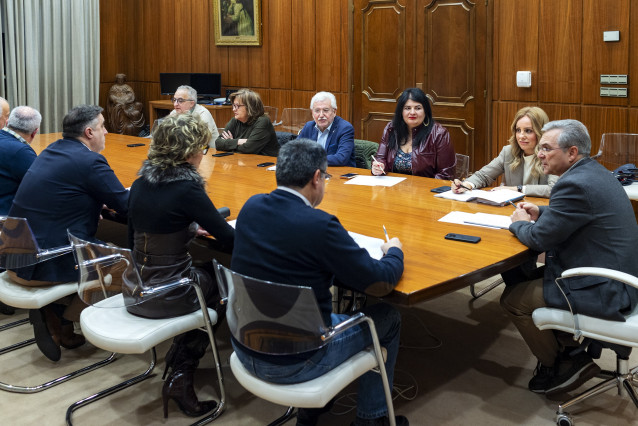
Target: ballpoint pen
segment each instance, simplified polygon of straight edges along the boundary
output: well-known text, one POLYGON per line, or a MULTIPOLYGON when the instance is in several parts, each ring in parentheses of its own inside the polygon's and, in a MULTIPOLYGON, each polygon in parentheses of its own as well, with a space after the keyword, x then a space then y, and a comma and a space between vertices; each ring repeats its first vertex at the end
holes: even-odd
MULTIPOLYGON (((375 155, 371 155, 372 161, 374 163, 379 163, 374 156, 375 155)), ((382 170, 383 174, 386 174, 385 170, 382 170)))
POLYGON ((517 205, 510 200, 507 201, 515 208, 518 208, 517 205))
POLYGON ((386 242, 390 242, 390 241, 385 225, 382 225, 384 232, 386 240, 386 242))

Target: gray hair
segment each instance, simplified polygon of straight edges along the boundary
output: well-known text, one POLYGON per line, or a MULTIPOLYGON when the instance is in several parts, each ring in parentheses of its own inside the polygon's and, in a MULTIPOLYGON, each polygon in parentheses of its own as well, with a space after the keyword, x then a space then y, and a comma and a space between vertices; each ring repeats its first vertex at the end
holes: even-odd
POLYGON ((316 142, 305 138, 301 138, 286 143, 280 150, 277 158, 276 177, 277 185, 289 187, 302 188, 310 181, 318 169, 325 172, 327 167, 327 155, 325 149, 316 142))
POLYGON ((575 145, 578 149, 578 154, 589 157, 591 149, 591 139, 587 129, 579 120, 567 119, 565 120, 559 120, 548 122, 543 126, 542 131, 544 133, 551 130, 557 129, 561 131, 557 139, 558 146, 564 149, 575 145))
POLYGON ((42 119, 41 114, 33 108, 28 106, 18 106, 11 111, 9 118, 7 122, 7 127, 14 131, 23 133, 30 134, 37 130, 40 126, 42 119))
POLYGON ((95 105, 80 105, 71 109, 63 119, 63 138, 76 138, 83 136, 85 128, 95 126, 98 120, 98 116, 103 112, 103 108, 95 105))
POLYGON ((313 109, 315 102, 317 102, 325 100, 329 100, 332 108, 336 110, 337 109, 337 105, 336 98, 332 93, 324 91, 315 94, 312 98, 310 104, 310 109, 313 109))
POLYGON ((182 90, 187 91, 188 95, 191 100, 197 101, 197 92, 193 87, 186 85, 180 85, 176 90, 176 92, 182 90))

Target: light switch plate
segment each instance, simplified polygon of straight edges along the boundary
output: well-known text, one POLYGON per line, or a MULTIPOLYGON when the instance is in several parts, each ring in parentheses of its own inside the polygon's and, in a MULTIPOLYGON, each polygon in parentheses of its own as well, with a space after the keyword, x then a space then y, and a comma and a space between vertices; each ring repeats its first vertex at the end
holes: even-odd
POLYGON ((518 71, 516 77, 517 88, 518 87, 522 87, 527 88, 531 87, 531 71, 518 71))
POLYGON ((620 40, 620 32, 618 31, 604 31, 603 34, 603 40, 606 42, 616 42, 620 40))

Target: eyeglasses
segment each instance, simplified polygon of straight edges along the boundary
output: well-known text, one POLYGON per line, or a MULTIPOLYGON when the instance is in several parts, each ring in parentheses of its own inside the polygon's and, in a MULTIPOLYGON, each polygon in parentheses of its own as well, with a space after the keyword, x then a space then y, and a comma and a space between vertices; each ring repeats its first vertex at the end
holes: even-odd
POLYGON ((232 107, 232 109, 235 110, 239 109, 241 107, 246 106, 242 104, 234 104, 233 102, 232 107))
POLYGON ((177 103, 181 105, 182 103, 186 102, 193 101, 192 99, 174 98, 173 98, 170 100, 174 103, 177 103))
POLYGON ((333 110, 332 108, 325 108, 321 109, 319 108, 315 108, 317 109, 313 109, 312 112, 317 115, 321 114, 322 113, 326 115, 330 114, 333 110))
POLYGON ((543 151, 541 152, 546 153, 553 151, 553 150, 562 149, 566 149, 561 147, 552 148, 548 146, 541 146, 539 149, 539 151, 543 151))
POLYGON ((321 173, 323 178, 327 181, 332 177, 332 175, 327 173, 328 172, 322 171, 320 170, 321 173))

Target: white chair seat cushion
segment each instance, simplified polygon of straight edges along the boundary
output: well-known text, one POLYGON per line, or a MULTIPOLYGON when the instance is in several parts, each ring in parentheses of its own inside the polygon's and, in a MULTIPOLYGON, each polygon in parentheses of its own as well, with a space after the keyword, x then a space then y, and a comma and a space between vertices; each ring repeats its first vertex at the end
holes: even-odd
POLYGON ((356 354, 352 357, 326 374, 310 381, 294 384, 279 384, 269 383, 257 378, 246 370, 234 352, 231 356, 230 361, 231 370, 241 385, 255 395, 263 399, 280 405, 307 408, 322 408, 340 391, 363 374, 377 366, 376 356, 373 349, 370 348, 356 354))
MULTIPOLYGON (((106 299, 84 309, 81 314, 80 323, 84 337, 94 345, 105 350, 125 354, 141 354, 162 342, 175 336, 196 328, 204 326, 204 317, 200 310, 179 317, 163 319, 148 319, 133 315, 126 310, 122 294, 120 294, 106 299)), ((217 323, 217 313, 209 307, 208 311, 212 324, 217 323)))
POLYGON ((36 287, 22 286, 11 281, 6 271, 0 274, 0 301, 12 307, 24 309, 39 309, 64 297, 76 293, 78 289, 78 283, 74 282, 52 285, 54 286, 36 287))
MULTIPOLYGON (((576 315, 578 323, 578 327, 581 331, 583 336, 598 340, 617 344, 625 346, 638 347, 638 313, 635 309, 633 313, 626 317, 626 322, 611 321, 578 314, 576 315)), ((535 324, 540 330, 551 329, 555 329, 574 334, 574 319, 569 311, 553 308, 540 308, 534 311, 532 316, 535 324)))

